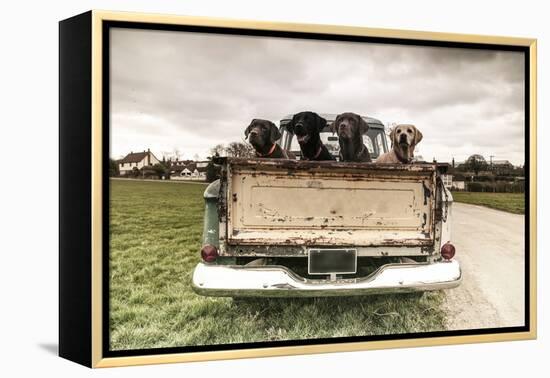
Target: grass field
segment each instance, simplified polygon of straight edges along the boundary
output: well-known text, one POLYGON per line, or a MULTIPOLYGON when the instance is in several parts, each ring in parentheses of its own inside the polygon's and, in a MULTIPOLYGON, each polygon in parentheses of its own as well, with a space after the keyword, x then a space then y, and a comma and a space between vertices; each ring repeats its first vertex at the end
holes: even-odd
POLYGON ((390 334, 444 330, 445 315, 440 305, 444 294, 435 292, 427 294, 420 298, 405 295, 312 299, 259 299, 236 301, 230 298, 209 298, 196 295, 191 289, 190 282, 192 270, 198 261, 201 242, 204 185, 194 184, 111 180, 110 321, 110 342, 112 350, 151 348, 226 343, 235 343, 380 334, 390 334))
POLYGON ((476 192, 453 192, 453 197, 456 202, 461 202, 470 204, 486 206, 495 209, 518 214, 525 214, 525 194, 521 193, 498 193, 476 192))

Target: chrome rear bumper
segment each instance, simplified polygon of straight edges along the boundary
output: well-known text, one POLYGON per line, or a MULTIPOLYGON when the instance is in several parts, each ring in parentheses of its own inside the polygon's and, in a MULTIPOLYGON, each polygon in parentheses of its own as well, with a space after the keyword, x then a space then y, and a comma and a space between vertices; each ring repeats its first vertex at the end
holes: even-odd
POLYGON ((462 279, 460 264, 455 260, 432 263, 404 264, 388 264, 381 267, 369 276, 362 278, 329 280, 307 279, 297 275, 287 268, 282 266, 232 266, 199 263, 194 270, 192 281, 193 290, 199 294, 209 296, 256 297, 306 297, 362 295, 390 293, 438 290, 452 288, 458 286, 462 279))

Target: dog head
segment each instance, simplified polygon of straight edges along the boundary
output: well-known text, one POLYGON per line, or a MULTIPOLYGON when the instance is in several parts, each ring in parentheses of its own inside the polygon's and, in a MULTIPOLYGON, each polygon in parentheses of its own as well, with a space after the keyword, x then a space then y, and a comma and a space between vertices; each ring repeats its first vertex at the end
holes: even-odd
POLYGON ((394 150, 395 150, 399 157, 406 159, 412 158, 415 146, 422 140, 423 136, 421 132, 414 126, 409 124, 403 124, 395 126, 391 131, 390 138, 394 150))
POLYGON ((343 113, 337 116, 332 126, 332 130, 337 134, 339 138, 348 140, 357 139, 362 139, 362 135, 366 133, 369 128, 368 124, 364 121, 362 117, 357 114, 348 112, 347 113, 343 113))
POLYGON ((276 141, 281 138, 281 133, 273 122, 267 120, 259 119, 253 119, 250 124, 245 131, 245 138, 248 138, 250 144, 254 147, 256 151, 263 153, 267 149, 273 146, 276 141))
POLYGON ((363 139, 362 135, 368 131, 369 127, 367 123, 357 114, 347 112, 349 113, 343 113, 337 116, 332 126, 332 130, 338 135, 341 156, 344 161, 354 160, 361 151, 363 143, 363 139))
POLYGON ((321 131, 326 127, 327 123, 326 119, 313 112, 307 111, 298 113, 293 116, 292 120, 287 128, 289 132, 294 133, 296 136, 299 144, 307 144, 311 140, 318 139, 321 131))

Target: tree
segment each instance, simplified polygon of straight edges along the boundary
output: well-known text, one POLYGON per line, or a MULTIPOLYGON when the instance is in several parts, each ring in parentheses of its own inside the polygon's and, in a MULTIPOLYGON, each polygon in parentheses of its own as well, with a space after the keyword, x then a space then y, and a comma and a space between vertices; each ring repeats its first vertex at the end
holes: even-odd
POLYGON ((163 156, 161 163, 165 168, 165 169, 169 169, 171 167, 171 163, 170 159, 166 159, 166 158, 167 157, 163 156))
POLYGON ((167 171, 166 167, 162 164, 157 163, 151 167, 151 169, 158 178, 161 179, 166 175, 166 171, 167 171))
POLYGON ((210 152, 211 156, 225 156, 226 152, 225 146, 222 144, 217 144, 217 145, 210 149, 210 152))
POLYGON ((212 182, 219 178, 220 174, 220 167, 216 165, 211 161, 210 160, 206 168, 206 181, 208 182, 212 182))
POLYGON ((119 171, 119 165, 117 161, 111 158, 109 160, 109 176, 111 177, 115 177, 119 176, 120 172, 119 171))
POLYGON ((466 161, 464 165, 469 170, 474 172, 475 176, 477 176, 478 175, 480 171, 487 170, 488 166, 487 162, 486 161, 483 156, 475 154, 476 155, 471 155, 466 161))
POLYGON ((172 152, 172 156, 174 157, 176 161, 179 161, 180 159, 181 153, 179 149, 178 148, 174 148, 172 152))
POLYGON ((227 156, 241 158, 253 157, 254 155, 254 150, 252 146, 246 143, 238 142, 232 142, 225 148, 227 156))
POLYGON ((170 164, 174 161, 176 162, 179 161, 179 160, 182 155, 181 151, 177 148, 174 148, 170 151, 164 151, 162 152, 163 160, 170 164))

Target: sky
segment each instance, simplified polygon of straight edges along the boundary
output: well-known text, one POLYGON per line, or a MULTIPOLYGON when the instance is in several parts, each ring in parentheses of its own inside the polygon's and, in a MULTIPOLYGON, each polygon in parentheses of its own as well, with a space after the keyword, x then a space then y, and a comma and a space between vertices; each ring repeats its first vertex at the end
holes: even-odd
POLYGON ((244 130, 253 118, 269 119, 276 123, 285 115, 307 110, 323 113, 353 112, 377 118, 385 124, 402 123, 414 124, 425 136, 415 152, 426 160, 436 159, 442 162, 463 161, 472 154, 481 154, 487 159, 508 160, 517 165, 524 165, 524 62, 522 53, 499 51, 294 39, 115 28, 111 33, 111 157, 120 158, 128 153, 150 149, 158 158, 178 152, 181 158, 206 158, 214 144, 244 141, 244 130))

